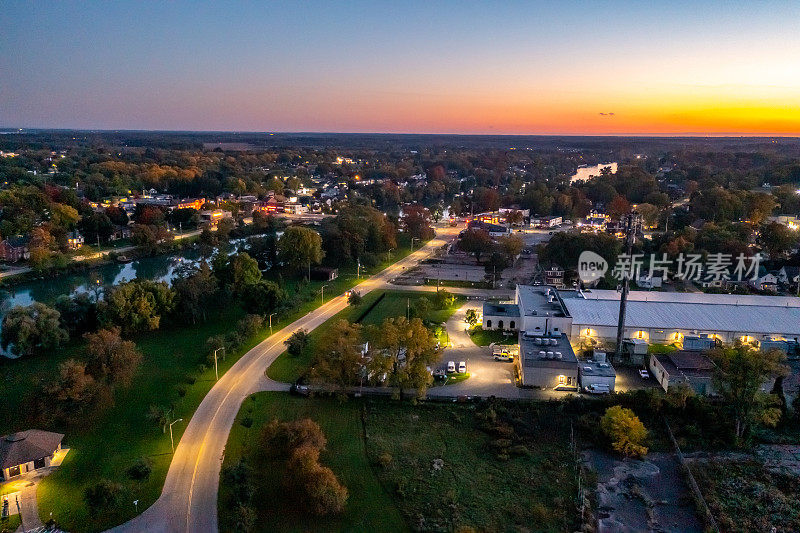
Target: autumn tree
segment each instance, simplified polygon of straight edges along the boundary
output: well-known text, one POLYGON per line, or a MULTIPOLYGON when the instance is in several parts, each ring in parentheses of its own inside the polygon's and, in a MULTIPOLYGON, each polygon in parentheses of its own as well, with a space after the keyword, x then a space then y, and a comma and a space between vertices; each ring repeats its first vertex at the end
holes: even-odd
POLYGON ((763 227, 758 240, 765 251, 769 254, 770 258, 779 258, 783 256, 793 248, 797 246, 800 239, 795 231, 791 230, 785 225, 773 222, 763 227))
POLYGON ((499 246, 503 253, 508 259, 509 263, 513 263, 517 256, 519 256, 524 248, 525 244, 524 240, 518 235, 511 234, 500 238, 498 242, 499 246))
POLYGON ((339 320, 329 329, 324 334, 317 346, 314 362, 311 373, 312 380, 318 383, 331 392, 338 391, 355 384, 359 384, 366 361, 365 355, 362 350, 363 343, 361 326, 344 320, 339 320))
POLYGON ((407 235, 416 239, 426 240, 432 238, 434 234, 434 230, 431 226, 431 215, 428 209, 419 205, 408 205, 403 208, 403 215, 401 219, 401 224, 407 235))
POLYGON ((142 354, 138 351, 135 344, 131 341, 121 339, 119 328, 114 327, 107 329, 102 329, 94 333, 85 334, 87 345, 87 370, 99 381, 103 381, 109 384, 117 384, 128 385, 135 373, 142 358, 142 354))
POLYGON ((439 355, 435 338, 418 317, 410 320, 403 317, 385 319, 380 327, 372 326, 368 328, 367 337, 370 341, 370 350, 372 357, 368 366, 370 372, 378 374, 388 373, 388 383, 397 389, 398 397, 402 398, 404 391, 410 388, 416 389, 417 397, 423 397, 433 378, 426 367, 435 364, 439 355))
POLYGON ((715 390, 724 400, 730 412, 733 424, 734 436, 738 442, 757 424, 773 426, 779 421, 781 413, 777 397, 765 391, 765 387, 772 379, 789 374, 785 361, 785 354, 778 350, 760 351, 749 345, 739 344, 735 346, 714 349, 709 354, 716 366, 713 382, 715 390))
POLYGON ((631 211, 631 206, 627 199, 624 196, 618 195, 612 199, 612 201, 605 207, 609 215, 614 218, 619 218, 631 211))
POLYGON ((307 418, 286 422, 279 422, 275 420, 265 426, 260 435, 258 445, 253 453, 257 462, 263 465, 264 469, 280 471, 283 488, 291 498, 306 509, 319 516, 339 513, 343 510, 348 498, 348 491, 338 480, 332 470, 320 463, 320 454, 325 448, 327 440, 318 424, 307 418))
POLYGON ((600 423, 602 431, 609 437, 613 449, 618 452, 628 457, 642 457, 647 454, 648 449, 645 444, 648 434, 646 428, 632 410, 617 405, 608 408, 602 418, 600 423))
POLYGON ((278 241, 278 255, 280 259, 287 263, 294 269, 298 271, 303 267, 307 267, 308 275, 310 280, 311 265, 320 263, 324 255, 322 249, 322 240, 319 234, 313 230, 299 226, 292 226, 287 229, 278 241))
POLYGON ((57 349, 69 339, 68 331, 62 326, 60 319, 60 312, 40 302, 36 302, 29 306, 16 306, 7 313, 3 320, 0 335, 0 344, 4 350, 10 349, 11 353, 20 356, 40 355, 57 349))
POLYGON ((493 243, 488 231, 478 228, 470 228, 463 232, 460 237, 458 243, 459 248, 463 251, 474 255, 479 262, 482 255, 491 251, 493 243))

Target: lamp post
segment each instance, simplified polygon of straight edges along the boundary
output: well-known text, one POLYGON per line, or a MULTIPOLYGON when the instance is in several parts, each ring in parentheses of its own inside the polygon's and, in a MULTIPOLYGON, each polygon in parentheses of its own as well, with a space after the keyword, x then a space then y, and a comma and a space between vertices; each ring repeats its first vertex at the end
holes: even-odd
POLYGON ((214 350, 215 371, 216 378, 217 382, 219 379, 218 370, 218 366, 217 351, 222 350, 224 354, 225 347, 221 347, 214 350))
POLYGON ((324 288, 328 285, 322 285, 321 290, 321 303, 324 304, 324 288))
POLYGON ((413 252, 414 241, 416 240, 420 240, 419 238, 413 237, 411 239, 411 251, 413 252))
POLYGON ((271 336, 273 332, 272 325, 272 317, 278 313, 273 313, 269 315, 269 324, 270 334, 271 336))
POLYGON ((170 433, 171 445, 172 452, 174 455, 174 443, 172 426, 176 423, 182 421, 182 417, 169 424, 170 433))

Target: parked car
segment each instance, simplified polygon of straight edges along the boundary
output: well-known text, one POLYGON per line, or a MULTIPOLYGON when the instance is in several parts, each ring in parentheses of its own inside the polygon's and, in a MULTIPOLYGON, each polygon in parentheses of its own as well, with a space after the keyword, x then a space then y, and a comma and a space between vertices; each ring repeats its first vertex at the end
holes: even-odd
POLYGON ((466 362, 462 361, 458 363, 458 373, 463 374, 467 372, 466 362))
POLYGON ((584 388, 585 392, 592 394, 609 394, 610 390, 609 386, 604 384, 590 384, 584 388))
POLYGON ((514 362, 514 355, 507 352, 502 352, 504 353, 500 353, 494 354, 494 361, 509 362, 514 362))
POLYGON ((302 396, 308 396, 309 394, 308 380, 304 377, 300 377, 291 385, 290 390, 290 394, 302 396))
POLYGON ((447 366, 447 371, 448 373, 452 373, 456 371, 455 361, 448 361, 447 366))
POLYGON ((639 372, 640 377, 644 379, 649 379, 650 377, 649 373, 647 369, 640 369, 639 372))
POLYGON ((443 369, 439 369, 435 371, 434 371, 433 375, 434 379, 438 380, 442 380, 446 379, 447 375, 446 371, 443 369))

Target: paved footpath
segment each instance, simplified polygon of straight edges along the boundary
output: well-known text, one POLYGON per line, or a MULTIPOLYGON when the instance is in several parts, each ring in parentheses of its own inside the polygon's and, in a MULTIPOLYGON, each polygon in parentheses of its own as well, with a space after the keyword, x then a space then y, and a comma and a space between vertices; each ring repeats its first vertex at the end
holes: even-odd
MULTIPOLYGON (((218 531, 217 508, 219 478, 225 444, 242 402, 252 393, 261 390, 288 390, 288 385, 272 381, 265 377, 266 368, 285 350, 283 342, 298 329, 312 330, 348 306, 347 298, 342 295, 333 299, 272 335, 244 355, 220 379, 205 397, 191 419, 175 451, 161 495, 157 501, 142 514, 112 530, 116 532, 214 532, 218 531)), ((405 269, 411 267, 456 236, 456 228, 446 228, 419 250, 364 281, 356 287, 363 295, 373 290, 389 288, 402 289, 388 285, 397 276, 405 269)))

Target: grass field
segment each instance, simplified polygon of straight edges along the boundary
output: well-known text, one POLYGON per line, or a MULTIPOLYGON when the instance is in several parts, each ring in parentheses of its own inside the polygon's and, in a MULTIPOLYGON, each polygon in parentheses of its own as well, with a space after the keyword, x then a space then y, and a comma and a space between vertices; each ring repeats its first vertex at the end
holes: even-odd
MULTIPOLYGON (((252 419, 250 429, 237 422, 227 442, 224 466, 236 464, 248 445, 253 445, 262 425, 274 418, 288 420, 309 417, 321 424, 329 442, 321 461, 331 467, 349 491, 349 500, 342 517, 320 520, 298 511, 295 501, 289 501, 276 489, 256 503, 258 513, 257 531, 400 531, 405 530, 454 531, 463 526, 480 531, 571 531, 576 529, 574 498, 576 489, 568 443, 569 425, 562 417, 553 417, 546 404, 494 407, 469 405, 400 403, 387 400, 350 400, 343 402, 330 398, 297 398, 281 393, 258 393, 244 403, 237 420, 252 419), (504 421, 503 416, 520 421, 518 428, 504 421)), ((230 487, 221 483, 219 507, 220 531, 231 531, 230 487)))
POLYGON ((504 345, 509 345, 516 344, 518 341, 516 335, 512 332, 505 333, 499 330, 484 330, 479 326, 478 326, 470 331, 470 337, 475 344, 479 346, 487 346, 493 343, 504 345))
MULTIPOLYGON (((244 448, 258 436, 261 426, 275 418, 282 420, 291 420, 308 417, 320 424, 328 441, 327 450, 321 457, 321 462, 332 469, 349 491, 348 503, 342 517, 321 519, 300 511, 280 493, 279 484, 256 504, 258 515, 258 531, 271 532, 339 531, 360 531, 401 532, 407 530, 396 506, 372 472, 364 447, 360 402, 342 402, 326 399, 302 399, 283 393, 267 393, 254 394, 243 404, 226 446, 223 467, 235 464, 242 455, 244 448), (253 420, 252 427, 248 429, 238 422, 246 416, 253 420)), ((225 504, 229 497, 229 487, 221 482, 219 504, 219 531, 234 531, 229 505, 225 504)))
POLYGON ((0 520, 0 531, 4 532, 6 531, 10 532, 14 532, 21 524, 20 515, 16 514, 8 517, 8 518, 0 520))
MULTIPOLYGON (((185 419, 173 427, 176 446, 188 421, 214 382, 214 368, 199 369, 205 357, 207 337, 234 330, 243 313, 237 306, 229 306, 216 317, 201 325, 167 327, 134 339, 144 358, 141 367, 129 388, 116 391, 114 406, 97 414, 90 421, 67 428, 63 444, 71 449, 60 468, 41 482, 37 493, 41 519, 46 520, 51 514, 68 531, 99 531, 126 521, 136 514, 132 501, 139 499, 139 513, 150 506, 160 494, 172 458, 169 439, 155 423, 146 418, 151 405, 174 405, 173 419, 185 419), (102 479, 107 479, 122 485, 121 504, 113 510, 91 516, 83 501, 84 490, 102 479), (146 481, 131 481, 126 474, 127 469, 143 456, 152 462, 152 473, 146 481)), ((24 398, 35 390, 35 385, 55 375, 58 365, 69 357, 81 357, 83 344, 75 342, 50 356, 0 362, 0 400, 9 412, 20 408, 24 398)), ((273 330, 279 329, 319 306, 319 288, 324 282, 284 283, 291 291, 292 309, 273 320, 273 330)), ((340 294, 357 283, 355 267, 341 269, 338 280, 326 283, 326 297, 340 294)), ((227 355, 219 365, 220 375, 230 368, 240 356, 268 336, 266 330, 252 337, 239 351, 227 355)), ((23 417, 1 417, 0 434, 25 429, 23 417)), ((392 255, 393 262, 411 252, 410 248, 401 248, 392 255)), ((386 267, 388 263, 366 272, 362 268, 362 277, 386 267)))
MULTIPOLYGON (((318 327, 311 333, 308 347, 300 356, 292 357, 286 352, 280 355, 267 371, 267 375, 272 379, 283 382, 294 382, 307 371, 312 362, 318 341, 329 328, 336 322, 343 319, 353 322, 359 319, 365 310, 380 298, 380 302, 360 321, 364 325, 379 325, 387 318, 401 316, 405 316, 408 308, 413 306, 418 299, 423 297, 432 298, 432 294, 407 291, 372 291, 364 296, 361 305, 355 308, 349 307, 339 313, 318 327), (382 294, 386 295, 381 299, 382 294)), ((463 298, 457 298, 453 306, 447 309, 430 311, 429 319, 432 323, 444 323, 463 302, 463 298)))

